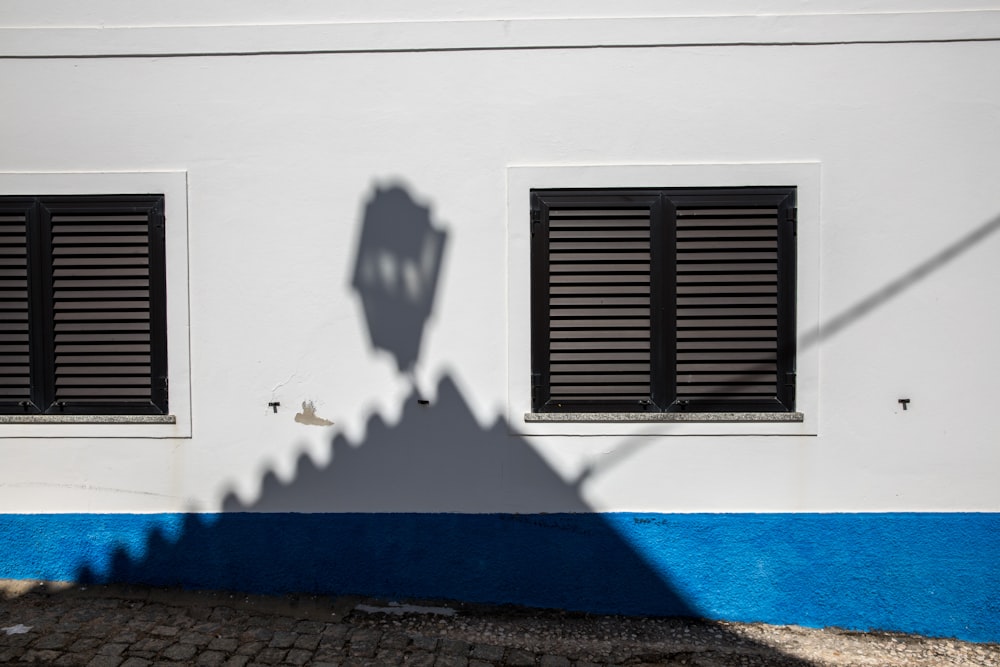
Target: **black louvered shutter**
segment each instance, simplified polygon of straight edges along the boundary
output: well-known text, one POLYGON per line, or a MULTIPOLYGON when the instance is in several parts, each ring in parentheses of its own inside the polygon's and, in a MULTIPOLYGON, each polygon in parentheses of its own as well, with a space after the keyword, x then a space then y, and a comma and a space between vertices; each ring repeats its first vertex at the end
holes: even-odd
POLYGON ((598 193, 570 191, 535 192, 533 198, 532 288, 533 292, 533 402, 535 411, 642 411, 662 398, 661 367, 664 361, 656 343, 663 311, 652 306, 651 295, 663 289, 662 254, 665 248, 663 199, 657 193, 598 193))
POLYGON ((166 305, 163 196, 159 195, 120 195, 116 196, 56 196, 35 198, 27 231, 29 253, 27 298, 29 303, 31 375, 30 399, 20 411, 60 414, 167 414, 166 355, 166 305))
POLYGON ((670 193, 676 212, 676 361, 676 407, 693 411, 790 411, 794 405, 794 205, 794 188, 747 188, 727 190, 670 193))
POLYGON ((532 192, 532 402, 534 411, 592 412, 597 411, 788 411, 794 407, 794 188, 667 188, 626 190, 536 190, 532 192))

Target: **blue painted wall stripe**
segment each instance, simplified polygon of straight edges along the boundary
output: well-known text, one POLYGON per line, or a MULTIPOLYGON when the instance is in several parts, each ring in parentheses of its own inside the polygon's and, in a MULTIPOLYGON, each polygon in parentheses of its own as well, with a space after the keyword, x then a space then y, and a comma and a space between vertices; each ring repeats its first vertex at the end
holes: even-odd
POLYGON ((902 631, 980 641, 1000 641, 1000 513, 776 514, 342 514, 226 513, 133 515, 118 514, 0 515, 0 577, 135 583, 269 593, 302 592, 447 599, 550 607, 605 613, 702 616, 715 619, 902 631))

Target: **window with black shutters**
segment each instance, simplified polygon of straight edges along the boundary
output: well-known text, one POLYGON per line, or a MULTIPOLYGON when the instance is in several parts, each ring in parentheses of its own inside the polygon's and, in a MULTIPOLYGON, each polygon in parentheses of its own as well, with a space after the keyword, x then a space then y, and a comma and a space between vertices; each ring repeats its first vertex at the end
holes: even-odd
POLYGON ((0 196, 0 414, 63 414, 67 415, 167 414, 166 291, 164 259, 164 197, 160 195, 0 196))
POLYGON ((536 412, 790 412, 795 410, 795 187, 744 187, 728 188, 548 189, 531 191, 532 409, 536 412))

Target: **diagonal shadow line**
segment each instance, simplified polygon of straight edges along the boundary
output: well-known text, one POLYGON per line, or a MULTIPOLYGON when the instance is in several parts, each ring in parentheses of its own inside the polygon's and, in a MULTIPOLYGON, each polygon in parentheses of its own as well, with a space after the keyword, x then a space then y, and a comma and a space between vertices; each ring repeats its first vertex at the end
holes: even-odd
POLYGON ((801 337, 799 341, 799 348, 804 349, 820 343, 832 337, 945 266, 977 245, 1000 229, 1000 216, 997 216, 956 241, 942 250, 868 296, 801 337))
MULTIPOLYGON (((1000 229, 1000 215, 998 215, 860 301, 801 337, 798 342, 799 351, 820 343, 830 338, 943 267, 977 245, 1000 229)), ((576 479, 571 482, 573 487, 579 489, 592 478, 605 473, 651 443, 645 438, 634 438, 623 443, 616 452, 597 461, 592 461, 585 466, 576 479)), ((756 370, 768 370, 768 365, 761 364, 756 370)))

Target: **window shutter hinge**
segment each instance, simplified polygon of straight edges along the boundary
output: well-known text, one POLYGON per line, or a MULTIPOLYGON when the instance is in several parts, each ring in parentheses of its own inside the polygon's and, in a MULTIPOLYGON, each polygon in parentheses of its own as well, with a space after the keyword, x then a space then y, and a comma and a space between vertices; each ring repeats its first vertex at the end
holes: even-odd
POLYGON ((541 373, 531 373, 531 394, 533 403, 537 398, 538 392, 540 391, 541 385, 541 373))
POLYGON ((793 207, 788 209, 788 219, 791 224, 792 228, 792 232, 794 236, 797 236, 797 221, 797 208, 793 207))
POLYGON ((160 387, 163 391, 167 391, 168 389, 168 378, 164 376, 159 378, 158 379, 160 387))
POLYGON ((793 387, 796 385, 796 372, 785 372, 785 385, 793 387))
POLYGON ((537 209, 531 209, 531 233, 535 234, 538 228, 541 221, 541 212, 537 209))

